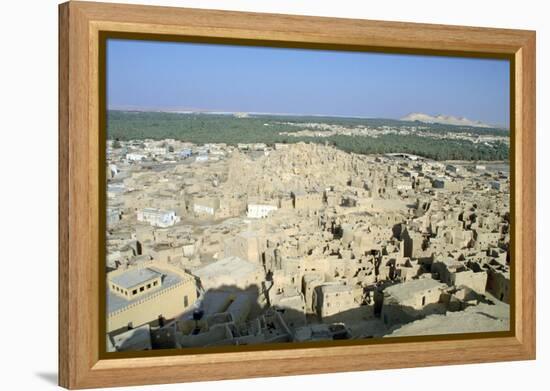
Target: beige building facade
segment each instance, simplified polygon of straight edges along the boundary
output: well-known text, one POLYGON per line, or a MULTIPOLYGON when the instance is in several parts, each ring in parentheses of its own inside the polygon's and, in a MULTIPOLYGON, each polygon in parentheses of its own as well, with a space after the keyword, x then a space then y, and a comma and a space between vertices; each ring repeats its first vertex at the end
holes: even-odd
POLYGON ((107 332, 128 328, 134 328, 159 319, 171 319, 191 309, 197 298, 197 293, 194 278, 180 269, 163 262, 155 261, 149 261, 127 268, 120 268, 107 274, 107 332))

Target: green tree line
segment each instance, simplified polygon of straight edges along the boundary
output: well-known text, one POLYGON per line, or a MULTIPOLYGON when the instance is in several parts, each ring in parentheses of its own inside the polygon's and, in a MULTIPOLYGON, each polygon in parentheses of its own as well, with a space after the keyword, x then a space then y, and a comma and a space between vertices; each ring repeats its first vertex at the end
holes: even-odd
MULTIPOLYGON (((108 139, 123 140, 153 139, 160 140, 170 138, 198 144, 211 143, 226 143, 232 145, 240 143, 263 143, 270 144, 279 143, 314 142, 322 144, 327 143, 345 151, 364 154, 405 153, 414 154, 437 160, 506 160, 509 156, 509 147, 503 143, 496 143, 490 146, 465 140, 437 139, 412 135, 398 135, 392 134, 375 137, 335 135, 327 137, 297 137, 279 134, 284 131, 290 133, 300 131, 302 127, 285 124, 284 122, 302 123, 317 122, 353 127, 361 124, 372 127, 404 125, 403 121, 375 119, 358 119, 311 117, 254 116, 243 118, 238 118, 228 115, 163 113, 157 112, 138 112, 108 111, 107 133, 108 139)), ((429 129, 451 129, 447 126, 429 124, 429 129)))

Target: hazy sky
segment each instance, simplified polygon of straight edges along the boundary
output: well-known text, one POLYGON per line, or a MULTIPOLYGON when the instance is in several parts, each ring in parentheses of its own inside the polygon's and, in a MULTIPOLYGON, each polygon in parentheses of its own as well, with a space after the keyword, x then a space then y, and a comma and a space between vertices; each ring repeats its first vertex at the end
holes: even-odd
POLYGON ((108 108, 198 109, 202 110, 336 115, 387 118, 400 118, 412 112, 453 115, 492 124, 509 126, 509 63, 505 60, 494 60, 309 50, 122 40, 109 40, 107 48, 107 74, 108 108))

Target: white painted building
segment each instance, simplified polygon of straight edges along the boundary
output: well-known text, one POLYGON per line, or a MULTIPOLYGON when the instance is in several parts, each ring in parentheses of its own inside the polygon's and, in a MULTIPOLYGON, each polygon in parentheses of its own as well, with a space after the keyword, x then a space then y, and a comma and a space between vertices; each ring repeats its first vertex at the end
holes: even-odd
POLYGON ((395 184, 396 189, 399 190, 411 190, 412 188, 412 183, 407 181, 397 181, 395 184))
POLYGON ((265 204, 248 204, 247 209, 247 217, 250 218, 264 218, 268 217, 270 213, 278 209, 277 206, 265 204))
POLYGON ((199 214, 203 214, 214 215, 215 210, 214 209, 213 207, 202 205, 196 203, 193 205, 193 209, 195 213, 199 214))
POLYGON ((143 154, 137 153, 129 153, 127 154, 126 155, 126 159, 129 161, 140 161, 146 159, 147 156, 143 154))
POLYGON ((147 222, 153 226, 162 227, 168 227, 173 225, 180 221, 180 217, 176 215, 176 212, 171 210, 164 210, 153 208, 146 208, 137 212, 137 217, 138 221, 147 222))

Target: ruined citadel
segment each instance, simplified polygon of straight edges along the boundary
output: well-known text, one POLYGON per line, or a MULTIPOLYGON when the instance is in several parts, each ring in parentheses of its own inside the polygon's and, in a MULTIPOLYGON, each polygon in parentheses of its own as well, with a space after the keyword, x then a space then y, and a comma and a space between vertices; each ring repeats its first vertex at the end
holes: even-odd
POLYGON ((510 327, 510 178, 507 164, 451 162, 438 162, 411 155, 362 155, 347 153, 325 144, 224 144, 196 145, 173 140, 135 140, 108 144, 106 234, 107 350, 116 351, 339 340, 478 332, 507 331, 510 327))

